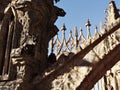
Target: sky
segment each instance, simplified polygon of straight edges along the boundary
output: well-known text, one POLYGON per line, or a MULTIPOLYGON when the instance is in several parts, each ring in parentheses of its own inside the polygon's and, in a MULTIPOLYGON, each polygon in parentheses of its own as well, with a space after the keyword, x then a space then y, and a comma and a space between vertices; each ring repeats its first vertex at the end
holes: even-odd
MULTIPOLYGON (((85 25, 85 24, 88 18, 90 20, 91 24, 91 32, 94 33, 94 26, 97 25, 99 30, 99 26, 100 22, 105 22, 104 17, 107 15, 104 12, 105 9, 108 9, 109 6, 108 5, 110 1, 111 0, 59 0, 61 1, 55 4, 55 5, 61 8, 63 8, 66 13, 65 17, 59 17, 55 24, 56 24, 59 29, 61 29, 62 24, 65 23, 67 29, 66 33, 67 32, 68 34, 69 30, 73 30, 75 25, 76 26, 77 26, 78 31, 80 28, 80 26, 83 30, 84 35, 85 33, 85 37, 87 35, 86 32, 87 31, 85 25)), ((117 6, 120 7, 120 0, 113 0, 115 1, 117 6)))

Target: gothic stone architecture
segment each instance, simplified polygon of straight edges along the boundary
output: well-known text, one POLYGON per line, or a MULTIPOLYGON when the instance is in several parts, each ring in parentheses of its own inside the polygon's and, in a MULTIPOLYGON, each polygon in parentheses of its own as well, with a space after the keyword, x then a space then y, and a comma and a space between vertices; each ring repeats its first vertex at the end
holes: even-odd
POLYGON ((71 30, 68 40, 65 36, 66 27, 64 23, 61 29, 62 31, 62 39, 60 40, 57 33, 59 30, 54 24, 58 17, 59 16, 63 16, 66 14, 64 10, 54 5, 55 1, 56 3, 60 0, 5 0, 1 0, 0 3, 0 90, 91 90, 91 89, 95 90, 96 87, 98 87, 98 90, 120 90, 120 54, 119 56, 120 50, 120 17, 119 10, 116 6, 114 1, 109 2, 109 8, 104 12, 107 14, 105 18, 107 22, 103 23, 100 23, 100 33, 95 25, 95 35, 91 36, 90 28, 91 24, 89 18, 85 24, 88 34, 86 39, 82 32, 82 27, 79 32, 75 26, 74 31, 74 37, 71 30), (49 53, 48 51, 49 48, 49 53))

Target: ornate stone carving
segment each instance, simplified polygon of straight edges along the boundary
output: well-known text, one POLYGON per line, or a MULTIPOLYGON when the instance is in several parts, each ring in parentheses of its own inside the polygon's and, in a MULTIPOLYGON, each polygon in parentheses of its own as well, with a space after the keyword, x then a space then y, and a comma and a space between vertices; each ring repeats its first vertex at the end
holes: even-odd
POLYGON ((35 51, 34 53, 35 50, 34 50, 36 42, 36 38, 33 36, 28 36, 30 35, 26 36, 24 40, 22 42, 19 48, 13 49, 12 48, 11 55, 12 59, 14 57, 20 56, 18 57, 26 55, 30 56, 28 55, 34 56, 35 51))
MULTIPOLYGON (((1 22, 2 21, 1 25, 0 36, 1 34, 0 43, 4 43, 0 45, 0 72, 3 77, 7 74, 8 75, 8 79, 5 80, 12 79, 13 79, 13 77, 11 78, 11 77, 13 73, 16 74, 16 78, 14 75, 14 79, 22 79, 23 83, 20 82, 20 84, 18 88, 20 88, 20 90, 27 90, 29 89, 33 87, 31 86, 30 88, 28 87, 30 86, 26 87, 23 86, 28 85, 30 84, 30 82, 35 75, 39 73, 39 74, 43 72, 47 67, 48 50, 48 46, 49 40, 55 36, 58 31, 58 29, 54 24, 58 17, 59 16, 64 16, 65 14, 64 10, 56 6, 54 6, 54 0, 8 0, 10 1, 7 0, 5 6, 3 6, 3 10, 0 13, 2 13, 0 17, 1 22), (32 72, 31 69, 34 68, 34 69, 32 72), (4 18, 3 16, 4 14, 4 18)), ((59 0, 55 0, 55 2, 61 1, 59 0)), ((3 2, 0 3, 0 4, 1 5, 3 2)))
MULTIPOLYGON (((105 33, 98 33, 95 27, 95 35, 91 37, 90 28, 90 21, 88 20, 86 25, 88 33, 88 38, 86 39, 83 35, 82 30, 80 30, 80 35, 78 34, 77 27, 75 27, 74 32, 74 39, 71 32, 68 41, 65 37, 65 31, 66 29, 64 23, 62 29, 62 41, 59 40, 58 35, 56 39, 52 39, 57 33, 58 30, 54 23, 57 20, 58 16, 64 16, 65 14, 64 10, 54 5, 54 0, 13 0, 8 2, 4 9, 5 19, 1 16, 0 20, 2 20, 1 27, 0 35, 4 37, 0 37, 0 52, 0 65, 4 66, 1 76, 2 74, 1 80, 3 77, 2 83, 7 82, 4 86, 1 82, 2 87, 0 89, 21 90, 35 90, 33 89, 40 90, 54 90, 58 89, 63 90, 87 90, 92 89, 93 85, 104 75, 106 71, 112 67, 120 58, 119 53, 119 49, 120 45, 118 40, 113 32, 120 28, 120 21, 118 13, 113 1, 110 3, 109 18, 107 18, 109 23, 105 23, 105 27, 101 29, 103 29, 105 33), (48 43, 52 38, 51 46, 51 52, 48 58, 48 43), (114 18, 114 23, 109 22, 114 18), (9 80, 15 80, 13 81, 7 81, 9 80), (57 48, 55 52, 55 48, 57 48)), ((113 82, 118 82, 119 70, 115 70, 116 76, 113 71, 113 70, 106 76, 107 82, 105 85, 107 89, 114 89, 119 86, 113 82)), ((56 3, 60 0, 55 0, 56 3)))

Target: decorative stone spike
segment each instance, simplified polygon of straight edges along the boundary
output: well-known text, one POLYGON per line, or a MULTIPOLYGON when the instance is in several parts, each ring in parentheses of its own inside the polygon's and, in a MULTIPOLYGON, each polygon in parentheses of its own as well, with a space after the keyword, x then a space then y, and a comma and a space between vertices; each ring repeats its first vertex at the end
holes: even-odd
POLYGON ((87 34, 87 39, 90 39, 91 38, 90 27, 91 25, 89 19, 88 19, 85 25, 86 26, 88 35, 87 34))
POLYGON ((80 37, 83 41, 86 40, 83 34, 83 31, 81 27, 80 30, 80 37))
POLYGON ((77 26, 76 27, 75 25, 74 30, 75 42, 74 41, 75 45, 75 49, 77 50, 78 44, 78 37, 77 26))
POLYGON ((61 28, 61 30, 64 30, 65 32, 66 28, 66 27, 64 23, 63 24, 61 28))
POLYGON ((78 37, 77 26, 75 26, 74 29, 74 36, 77 37, 78 37))
POLYGON ((83 31, 81 27, 80 30, 80 35, 83 35, 83 31))
POLYGON ((96 26, 94 27, 95 31, 95 34, 98 34, 98 27, 96 26))
POLYGON ((70 37, 72 37, 72 31, 70 29, 70 37))
POLYGON ((100 37, 100 34, 99 34, 97 26, 95 25, 94 29, 95 31, 92 41, 93 41, 100 37))
POLYGON ((62 32, 62 41, 66 40, 65 39, 65 33, 66 27, 64 23, 63 24, 61 28, 62 32))
POLYGON ((91 25, 89 19, 87 19, 87 21, 85 25, 86 27, 90 27, 91 25))

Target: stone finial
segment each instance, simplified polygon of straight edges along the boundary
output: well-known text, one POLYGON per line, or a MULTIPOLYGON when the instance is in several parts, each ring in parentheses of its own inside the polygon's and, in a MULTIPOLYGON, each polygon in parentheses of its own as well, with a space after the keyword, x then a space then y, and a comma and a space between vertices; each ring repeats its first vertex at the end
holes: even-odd
POLYGON ((78 40, 81 41, 82 39, 82 42, 86 40, 83 34, 83 31, 81 27, 80 29, 80 36, 78 40))
POLYGON ((75 42, 74 40, 75 46, 76 51, 77 50, 78 44, 78 37, 77 26, 75 26, 74 29, 74 33, 75 39, 74 37, 75 42))
POLYGON ((61 28, 62 32, 62 41, 66 40, 65 39, 65 33, 66 27, 64 23, 63 24, 61 28))
POLYGON ((98 28, 95 24, 94 31, 95 29, 95 34, 98 33, 98 28))
POLYGON ((64 30, 65 32, 66 28, 65 24, 64 22, 61 28, 61 30, 64 30))
POLYGON ((87 21, 85 25, 86 27, 90 27, 91 25, 90 21, 89 20, 88 18, 87 21))
POLYGON ((80 35, 83 35, 83 31, 81 27, 80 30, 80 35))
POLYGON ((87 39, 90 39, 91 35, 90 30, 91 23, 90 23, 89 19, 88 19, 85 25, 86 26, 88 35, 87 34, 87 39))
POLYGON ((70 30, 70 31, 69 34, 70 32, 70 37, 72 37, 72 30, 70 30))
POLYGON ((77 26, 75 26, 74 29, 74 36, 77 37, 78 37, 77 26))
POLYGON ((95 24, 94 29, 95 31, 94 36, 95 41, 100 35, 98 31, 98 28, 95 24))

